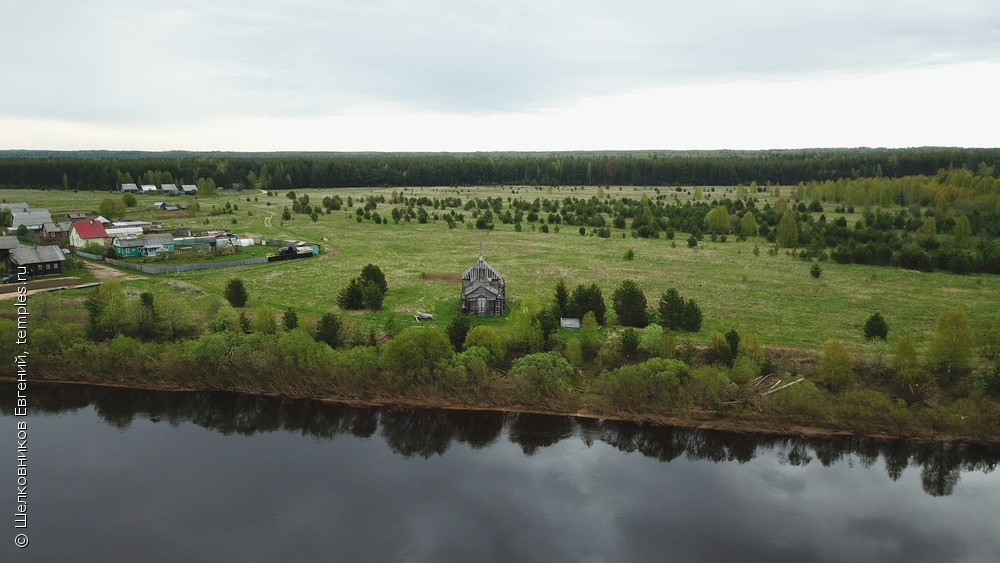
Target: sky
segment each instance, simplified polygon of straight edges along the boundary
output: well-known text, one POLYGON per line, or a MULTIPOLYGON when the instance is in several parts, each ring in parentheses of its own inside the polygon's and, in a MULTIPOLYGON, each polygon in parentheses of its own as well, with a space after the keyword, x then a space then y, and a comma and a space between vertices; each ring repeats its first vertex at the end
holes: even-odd
POLYGON ((754 149, 824 147, 1000 146, 1000 3, 995 0, 743 0, 634 0, 630 2, 543 0, 281 0, 173 0, 169 2, 146 0, 0 0, 0 149, 296 151, 510 151, 693 149, 754 149))

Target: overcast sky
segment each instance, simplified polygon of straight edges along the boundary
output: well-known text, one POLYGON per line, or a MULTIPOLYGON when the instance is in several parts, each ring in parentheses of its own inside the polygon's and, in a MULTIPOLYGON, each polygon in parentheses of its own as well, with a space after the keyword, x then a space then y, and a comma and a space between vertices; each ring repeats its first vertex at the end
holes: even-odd
POLYGON ((0 148, 70 149, 423 151, 774 148, 864 146, 1000 146, 1000 3, 995 0, 713 0, 602 2, 587 0, 353 0, 157 0, 0 0, 0 148))

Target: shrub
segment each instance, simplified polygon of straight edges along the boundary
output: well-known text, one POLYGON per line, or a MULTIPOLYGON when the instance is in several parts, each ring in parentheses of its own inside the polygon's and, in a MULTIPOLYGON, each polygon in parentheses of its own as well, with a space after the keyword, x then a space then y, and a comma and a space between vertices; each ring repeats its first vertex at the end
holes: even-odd
POLYGON ((427 383, 431 381, 435 367, 440 361, 454 356, 454 351, 445 335, 438 330, 412 329, 403 332, 387 342, 380 356, 379 363, 389 374, 407 383, 427 383))
POLYGON ((482 348, 488 352, 490 357, 489 363, 493 365, 497 365, 505 360, 507 353, 507 348, 501 335, 496 329, 488 326, 481 325, 471 328, 468 332, 463 345, 464 349, 467 350, 476 347, 482 348))
POLYGON ((529 354, 517 359, 513 364, 508 373, 509 378, 513 381, 518 398, 530 404, 535 404, 553 401, 565 400, 571 391, 570 382, 573 378, 573 370, 569 363, 558 354, 551 352, 529 354))
POLYGON ((818 279, 822 275, 823 271, 819 264, 814 263, 810 270, 810 274, 813 278, 818 279))
POLYGON ((646 362, 632 366, 624 366, 606 373, 602 377, 597 387, 615 407, 627 410, 643 410, 661 405, 673 398, 680 384, 680 374, 687 372, 687 365, 677 360, 655 358, 646 362))
POLYGON ((649 324, 639 333, 640 349, 652 356, 660 356, 660 344, 664 333, 662 327, 658 324, 649 324))
POLYGON ((866 339, 871 340, 877 339, 886 340, 888 331, 888 326, 885 320, 879 312, 876 312, 869 317, 864 326, 864 335, 866 339))

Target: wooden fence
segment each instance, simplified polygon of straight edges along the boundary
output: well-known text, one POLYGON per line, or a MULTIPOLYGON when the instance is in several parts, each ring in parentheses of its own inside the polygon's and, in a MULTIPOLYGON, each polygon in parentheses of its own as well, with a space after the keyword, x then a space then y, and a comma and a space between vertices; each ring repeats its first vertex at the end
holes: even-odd
POLYGON ((105 258, 104 261, 115 266, 139 271, 150 275, 169 273, 175 273, 189 271, 231 267, 254 264, 267 263, 268 257, 256 257, 244 259, 216 262, 153 265, 132 263, 114 259, 105 258))

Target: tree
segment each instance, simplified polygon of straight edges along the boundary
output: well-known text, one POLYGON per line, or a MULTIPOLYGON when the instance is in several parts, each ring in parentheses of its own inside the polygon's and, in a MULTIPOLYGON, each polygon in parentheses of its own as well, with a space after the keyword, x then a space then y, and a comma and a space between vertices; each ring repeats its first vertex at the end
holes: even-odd
POLYGON ((701 310, 693 298, 687 301, 684 305, 683 312, 683 318, 681 326, 682 329, 688 332, 699 332, 702 324, 703 318, 701 310))
POLYGON ((969 317, 962 310, 948 310, 938 317, 936 330, 931 340, 929 353, 931 363, 936 372, 941 387, 948 387, 954 385, 968 372, 972 356, 972 348, 974 341, 974 335, 970 325, 969 317))
POLYGON ((823 271, 819 264, 814 263, 810 269, 810 274, 813 278, 818 279, 822 275, 823 271))
POLYGON ((888 326, 884 318, 879 312, 876 312, 869 317, 864 326, 864 335, 866 339, 871 340, 877 339, 886 340, 888 332, 888 326))
POLYGON ((729 216, 727 208, 722 205, 718 205, 709 211, 706 217, 706 224, 710 232, 714 234, 725 234, 729 232, 730 226, 729 216))
POLYGON ((828 342, 823 351, 819 366, 819 373, 820 381, 833 391, 842 391, 852 386, 855 381, 853 369, 853 363, 850 353, 841 341, 835 339, 828 342))
POLYGON ((231 306, 236 307, 241 307, 245 306, 248 300, 248 293, 241 279, 237 278, 234 278, 229 280, 224 291, 224 296, 231 306))
POLYGON ((388 288, 387 282, 384 274, 379 267, 370 263, 363 267, 359 279, 362 284, 375 283, 383 295, 387 292, 388 288))
POLYGON ((121 198, 124 205, 128 208, 136 207, 137 203, 137 199, 134 195, 130 193, 126 193, 121 198))
POLYGON ((600 348, 601 342, 598 323, 596 317, 592 311, 588 311, 583 317, 581 324, 580 335, 580 342, 583 359, 589 361, 595 358, 600 348))
POLYGON ((600 324, 605 324, 606 307, 601 290, 595 283, 589 286, 579 285, 573 290, 570 300, 569 313, 574 318, 582 318, 586 312, 590 311, 594 313, 596 321, 600 324))
POLYGON ((799 242, 799 225, 794 213, 790 210, 786 210, 783 215, 776 228, 776 240, 778 245, 787 248, 793 248, 798 246, 799 242))
POLYGON ((959 246, 964 246, 968 241, 972 234, 972 232, 969 218, 965 215, 961 215, 956 219, 956 223, 953 230, 953 236, 955 244, 959 246))
POLYGON ((647 304, 645 296, 637 283, 632 280, 624 280, 615 291, 612 296, 613 307, 618 316, 619 321, 623 326, 640 327, 645 327, 648 321, 648 315, 646 310, 647 304))
POLYGON ((357 278, 352 278, 346 287, 342 288, 338 295, 337 302, 341 309, 348 310, 355 310, 363 308, 363 288, 357 278))
POLYGON ((623 331, 620 337, 620 343, 623 356, 627 358, 633 358, 639 350, 640 339, 638 333, 633 328, 629 327, 623 331))
POLYGON ((741 233, 745 236, 753 236, 757 234, 758 230, 758 226, 753 211, 746 211, 741 218, 740 223, 740 227, 741 233))
POLYGON ((564 316, 566 315, 569 307, 569 294, 564 281, 561 277, 556 285, 554 298, 556 307, 559 315, 564 316))
POLYGON ((126 208, 126 204, 119 198, 108 197, 103 199, 100 204, 98 210, 99 214, 112 221, 119 219, 125 216, 126 208))
POLYGON ((298 320, 297 313, 289 307, 283 315, 283 325, 286 330, 290 331, 298 327, 298 320))
POLYGON ((472 319, 467 315, 460 314, 455 316, 445 329, 445 331, 453 347, 457 351, 461 351, 468 333, 472 325, 472 319))
POLYGON ((368 282, 363 285, 362 290, 362 305, 367 309, 371 311, 377 311, 381 309, 384 298, 384 293, 376 283, 372 282, 368 282))
POLYGON ((341 323, 339 318, 331 312, 327 312, 321 317, 314 336, 315 340, 327 343, 331 348, 336 348, 339 344, 341 336, 341 323))
POLYGON ((666 292, 662 294, 658 304, 658 309, 660 318, 660 322, 663 328, 670 330, 680 330, 683 324, 684 310, 684 302, 678 291, 674 288, 669 288, 666 292))

